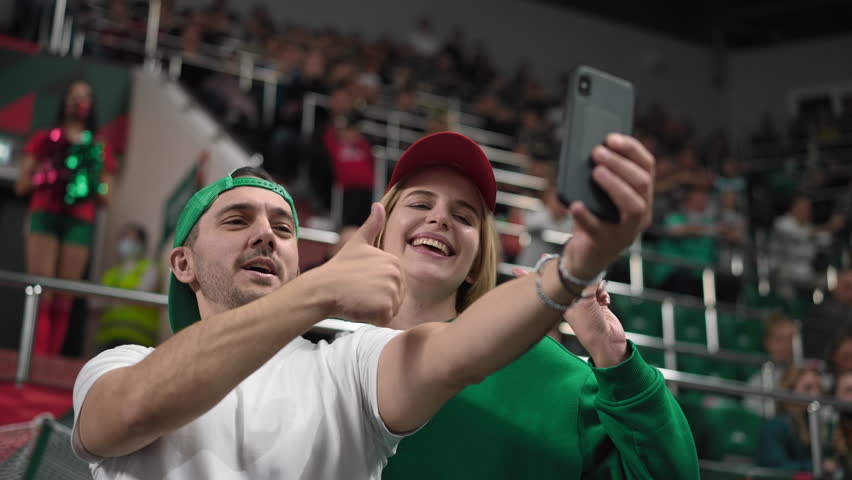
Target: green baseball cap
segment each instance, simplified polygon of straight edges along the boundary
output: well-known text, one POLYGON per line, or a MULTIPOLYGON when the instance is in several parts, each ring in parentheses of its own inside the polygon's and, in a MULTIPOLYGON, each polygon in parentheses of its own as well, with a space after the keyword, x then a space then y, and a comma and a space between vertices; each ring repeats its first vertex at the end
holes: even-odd
MULTIPOLYGON (((290 206, 295 223, 295 231, 297 238, 299 233, 298 218, 294 203, 289 193, 279 184, 256 177, 232 177, 235 170, 226 176, 196 192, 191 198, 182 211, 177 224, 173 247, 183 246, 190 232, 204 213, 217 198, 222 193, 237 187, 248 186, 267 189, 280 195, 290 206)), ((195 294, 188 284, 178 281, 173 273, 171 273, 168 297, 168 307, 169 319, 172 331, 176 333, 200 319, 200 315, 195 294)))

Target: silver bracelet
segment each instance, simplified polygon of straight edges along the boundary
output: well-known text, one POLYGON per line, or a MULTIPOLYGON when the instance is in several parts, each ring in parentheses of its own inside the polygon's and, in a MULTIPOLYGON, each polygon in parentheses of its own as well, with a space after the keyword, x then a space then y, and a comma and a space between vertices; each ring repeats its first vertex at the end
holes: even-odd
POLYGON ((582 280, 569 273, 564 261, 561 257, 558 266, 560 276, 566 281, 584 288, 600 283, 604 278, 606 274, 606 270, 601 271, 597 276, 590 280, 582 280))
POLYGON ((570 304, 566 305, 561 304, 548 297, 545 293, 542 287, 542 275, 541 269, 543 268, 544 264, 551 260, 560 258, 559 255, 550 254, 548 255, 543 255, 535 266, 536 280, 535 286, 538 296, 542 303, 551 308, 564 313, 564 312, 568 310, 579 297, 575 297, 570 304))

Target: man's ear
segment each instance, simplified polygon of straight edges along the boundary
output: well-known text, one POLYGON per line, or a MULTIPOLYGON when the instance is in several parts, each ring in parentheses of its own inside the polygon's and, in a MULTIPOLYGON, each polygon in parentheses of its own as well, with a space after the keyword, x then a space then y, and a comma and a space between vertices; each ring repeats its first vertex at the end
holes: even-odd
POLYGON ((169 265, 177 280, 183 283, 192 284, 196 279, 193 259, 189 247, 182 246, 173 249, 169 256, 169 265))

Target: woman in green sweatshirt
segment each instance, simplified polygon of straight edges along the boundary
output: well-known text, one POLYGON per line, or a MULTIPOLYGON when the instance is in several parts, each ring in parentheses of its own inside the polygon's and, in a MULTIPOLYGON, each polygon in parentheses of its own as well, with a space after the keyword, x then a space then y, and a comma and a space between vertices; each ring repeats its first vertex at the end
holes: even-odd
MULTIPOLYGON (((587 364, 547 336, 521 357, 476 385, 467 388, 444 406, 420 431, 402 440, 396 455, 391 458, 383 473, 384 480, 439 479, 699 479, 697 455, 689 425, 659 371, 648 365, 625 335, 620 323, 608 308, 609 296, 593 282, 572 283, 561 278, 566 289, 584 293, 584 297, 567 310, 564 317, 592 356, 587 364)), ((412 315, 398 315, 391 328, 405 329, 435 319, 424 314, 434 307, 423 301, 425 288, 444 285, 453 277, 442 274, 441 264, 456 254, 452 241, 454 224, 465 225, 475 206, 453 208, 452 197, 443 212, 444 200, 428 192, 411 200, 406 196, 408 179, 432 169, 456 169, 478 189, 486 210, 475 262, 467 275, 457 279, 452 289, 456 315, 496 284, 497 242, 492 216, 496 186, 490 163, 476 144, 462 135, 442 133, 426 137, 409 148, 397 164, 382 202, 389 216, 378 245, 400 256, 408 280, 406 294, 412 315), (427 212, 428 226, 405 229, 393 225, 395 209, 427 212), (435 257, 420 266, 418 255, 435 257)), ((611 169, 634 168, 625 164, 646 158, 652 164, 652 157, 630 137, 609 138, 597 162, 611 169), (633 149, 630 155, 613 153, 633 149)), ((590 228, 589 211, 575 203, 570 207, 575 220, 575 235, 584 236, 583 228, 590 228)))

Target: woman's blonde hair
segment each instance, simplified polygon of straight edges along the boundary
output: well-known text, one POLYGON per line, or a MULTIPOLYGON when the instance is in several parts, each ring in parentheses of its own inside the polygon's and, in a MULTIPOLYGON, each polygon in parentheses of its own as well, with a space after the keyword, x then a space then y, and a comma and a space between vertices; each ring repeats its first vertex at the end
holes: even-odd
MULTIPOLYGON (((806 407, 800 404, 789 402, 780 402, 779 405, 780 410, 786 413, 792 418, 797 435, 800 441, 804 444, 810 444, 809 428, 806 416, 806 407)), ((779 381, 779 387, 786 390, 794 391, 797 385, 805 375, 812 374, 819 378, 819 372, 812 368, 804 368, 803 367, 789 367, 779 381)))
MULTIPOLYGON (((463 282, 457 291, 456 302, 456 312, 460 313, 487 292, 496 286, 497 272, 497 263, 499 248, 499 238, 497 234, 493 215, 480 195, 480 210, 483 214, 480 224, 479 248, 471 268, 470 274, 474 279, 473 283, 463 282)), ((380 201, 386 212, 386 218, 389 218, 398 202, 404 181, 400 181, 391 187, 380 201)), ((384 238, 384 227, 376 242, 376 247, 383 248, 384 238)))

